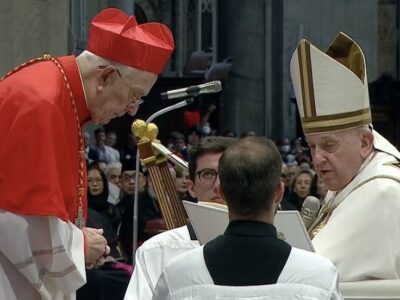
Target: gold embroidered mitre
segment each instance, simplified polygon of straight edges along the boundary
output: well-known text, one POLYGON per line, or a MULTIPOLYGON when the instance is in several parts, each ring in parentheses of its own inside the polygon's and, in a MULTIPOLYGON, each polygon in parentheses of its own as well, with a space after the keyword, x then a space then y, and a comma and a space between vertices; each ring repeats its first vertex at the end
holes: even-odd
POLYGON ((291 59, 290 66, 290 71, 303 129, 304 134, 319 133, 340 130, 357 127, 371 123, 371 117, 369 100, 367 74, 364 54, 358 44, 344 33, 339 33, 325 52, 318 49, 305 39, 301 40, 291 59))

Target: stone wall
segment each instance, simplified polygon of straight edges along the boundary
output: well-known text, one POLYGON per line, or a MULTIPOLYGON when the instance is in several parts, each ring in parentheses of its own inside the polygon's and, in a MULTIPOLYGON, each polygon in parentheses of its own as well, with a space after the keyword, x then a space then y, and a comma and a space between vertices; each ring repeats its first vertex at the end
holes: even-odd
POLYGON ((300 38, 306 38, 311 41, 314 45, 321 49, 326 49, 339 31, 344 32, 356 40, 363 50, 366 57, 369 81, 373 81, 379 76, 378 65, 378 0, 328 0, 324 1, 316 0, 284 0, 283 37, 283 99, 284 103, 283 116, 283 124, 285 135, 291 136, 295 135, 296 113, 296 106, 288 100, 293 96, 289 67, 291 56, 300 38))
POLYGON ((11 1, 0 1, 0 74, 4 74, 14 67, 34 57, 40 56, 44 53, 49 53, 54 56, 67 54, 68 48, 69 1, 20 0, 15 0, 11 1))

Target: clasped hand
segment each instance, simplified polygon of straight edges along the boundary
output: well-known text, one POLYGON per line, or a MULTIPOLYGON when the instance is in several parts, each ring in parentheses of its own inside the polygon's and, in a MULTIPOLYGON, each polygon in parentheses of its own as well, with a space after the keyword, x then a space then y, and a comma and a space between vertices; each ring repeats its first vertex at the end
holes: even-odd
POLYGON ((85 260, 86 268, 89 269, 103 265, 106 261, 106 257, 110 254, 110 248, 107 244, 107 240, 103 236, 103 229, 88 228, 86 227, 82 229, 82 230, 86 238, 87 245, 85 251, 85 260))

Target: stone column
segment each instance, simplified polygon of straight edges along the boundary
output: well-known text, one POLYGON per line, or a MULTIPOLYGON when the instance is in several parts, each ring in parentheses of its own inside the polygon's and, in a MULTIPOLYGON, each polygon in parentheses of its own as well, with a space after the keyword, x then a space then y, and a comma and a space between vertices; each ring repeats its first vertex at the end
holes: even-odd
POLYGON ((275 138, 280 135, 280 130, 282 121, 281 114, 281 78, 282 61, 279 49, 282 44, 281 30, 282 24, 282 1, 268 0, 239 1, 231 0, 225 0, 218 3, 218 12, 219 16, 218 33, 218 61, 222 60, 228 56, 232 56, 234 61, 231 71, 229 82, 225 86, 221 97, 220 118, 220 127, 222 131, 229 129, 235 130, 239 134, 244 131, 253 130, 259 135, 264 135, 275 138))
POLYGON ((135 14, 134 13, 134 0, 108 0, 108 6, 118 8, 122 10, 129 15, 135 14))

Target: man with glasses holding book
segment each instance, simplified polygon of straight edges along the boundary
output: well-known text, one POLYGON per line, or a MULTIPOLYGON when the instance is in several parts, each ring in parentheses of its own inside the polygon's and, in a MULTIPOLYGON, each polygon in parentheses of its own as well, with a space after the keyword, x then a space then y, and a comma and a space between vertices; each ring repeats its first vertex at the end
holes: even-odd
MULTIPOLYGON (((125 300, 130 300, 137 299, 144 300, 151 299, 157 282, 165 266, 170 263, 173 258, 192 249, 200 246, 195 236, 190 224, 170 230, 155 236, 148 240, 137 250, 135 258, 135 268, 125 296, 125 300)), ((200 201, 219 203, 224 203, 216 190, 219 184, 218 171, 218 161, 222 154, 228 146, 234 143, 237 139, 222 137, 211 137, 205 139, 190 150, 189 157, 189 170, 188 191, 192 197, 200 201)))

